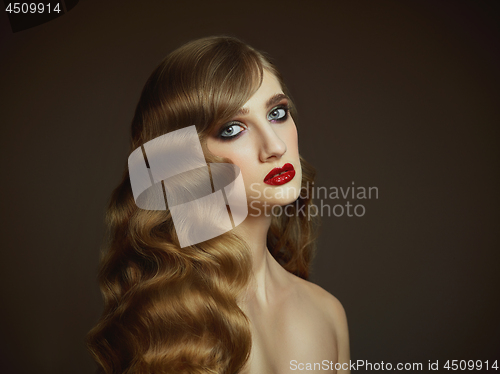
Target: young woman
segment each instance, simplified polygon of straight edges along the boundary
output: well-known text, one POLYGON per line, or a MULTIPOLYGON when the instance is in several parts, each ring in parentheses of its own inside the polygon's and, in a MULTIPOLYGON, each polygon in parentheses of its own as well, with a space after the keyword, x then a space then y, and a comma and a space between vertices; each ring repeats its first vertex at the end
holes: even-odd
POLYGON ((245 187, 249 214, 244 221, 229 232, 205 241, 181 248, 170 210, 139 209, 134 199, 128 169, 112 196, 107 212, 109 239, 101 264, 100 282, 105 302, 105 310, 99 323, 89 334, 89 348, 104 373, 284 373, 301 371, 314 372, 348 372, 349 352, 347 324, 344 311, 338 300, 321 288, 307 281, 314 241, 313 223, 307 214, 311 201, 306 190, 312 188, 314 170, 299 156, 294 108, 280 74, 266 56, 237 39, 230 37, 209 37, 190 42, 168 55, 152 74, 144 87, 132 124, 131 151, 164 134, 195 125, 207 163, 226 162, 239 166, 245 187))

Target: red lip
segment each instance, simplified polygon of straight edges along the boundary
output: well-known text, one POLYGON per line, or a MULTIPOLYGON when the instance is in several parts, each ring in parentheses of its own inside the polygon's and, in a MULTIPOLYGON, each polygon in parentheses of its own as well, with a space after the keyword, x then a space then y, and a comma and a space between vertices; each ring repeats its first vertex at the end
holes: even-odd
POLYGON ((283 167, 279 168, 274 168, 268 173, 264 179, 264 183, 271 185, 281 185, 286 183, 293 179, 295 175, 295 171, 293 165, 287 162, 283 167))

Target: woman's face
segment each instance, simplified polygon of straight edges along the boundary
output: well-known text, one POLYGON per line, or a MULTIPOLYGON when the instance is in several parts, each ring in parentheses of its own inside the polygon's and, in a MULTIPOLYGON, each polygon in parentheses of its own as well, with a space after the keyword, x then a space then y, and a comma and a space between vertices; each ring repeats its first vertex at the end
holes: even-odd
POLYGON ((302 173, 299 156, 298 145, 297 129, 288 109, 288 100, 275 76, 265 69, 262 84, 252 97, 246 102, 239 112, 231 121, 212 131, 207 138, 207 147, 215 155, 228 158, 241 169, 250 210, 261 209, 265 206, 286 205, 296 200, 300 192, 302 173), (275 175, 281 171, 280 177, 275 175))

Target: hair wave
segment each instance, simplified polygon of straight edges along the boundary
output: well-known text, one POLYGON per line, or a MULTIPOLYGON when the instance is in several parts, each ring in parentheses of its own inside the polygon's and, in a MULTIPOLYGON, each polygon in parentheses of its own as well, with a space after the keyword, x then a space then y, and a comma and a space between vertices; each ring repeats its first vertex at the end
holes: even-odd
MULTIPOLYGON (((248 247, 243 240, 231 232, 201 243, 183 248, 179 246, 170 211, 151 211, 138 208, 134 201, 127 167, 122 180, 113 192, 106 211, 107 237, 100 265, 99 281, 104 300, 104 311, 98 323, 88 334, 88 346, 102 373, 156 373, 238 373, 248 359, 251 347, 251 337, 248 319, 238 305, 237 300, 251 278, 251 259, 248 247)), ((277 77, 286 93, 282 77, 266 56, 235 38, 226 36, 204 38, 190 42, 168 55, 152 73, 143 89, 132 123, 130 152, 148 141, 168 132, 195 124, 208 162, 231 162, 210 154, 203 143, 207 133, 216 126, 229 120, 257 90, 262 81, 263 69, 267 69, 277 77)), ((307 279, 313 252, 314 224, 304 215, 273 217, 267 240, 270 252, 287 271, 307 279)), ((303 188, 312 188, 314 169, 301 157, 303 188)), ((293 209, 311 204, 310 190, 306 198, 299 197, 293 209)))

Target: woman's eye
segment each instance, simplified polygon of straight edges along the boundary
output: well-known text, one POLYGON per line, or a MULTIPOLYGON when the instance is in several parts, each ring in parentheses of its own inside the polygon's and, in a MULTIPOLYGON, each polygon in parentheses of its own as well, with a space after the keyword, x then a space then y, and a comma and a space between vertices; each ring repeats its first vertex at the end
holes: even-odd
POLYGON ((286 119, 288 110, 288 108, 283 107, 279 107, 274 109, 268 114, 268 120, 278 121, 286 119))
POLYGON ((228 139, 228 138, 232 138, 244 130, 243 126, 239 124, 231 124, 222 130, 220 137, 228 139))

